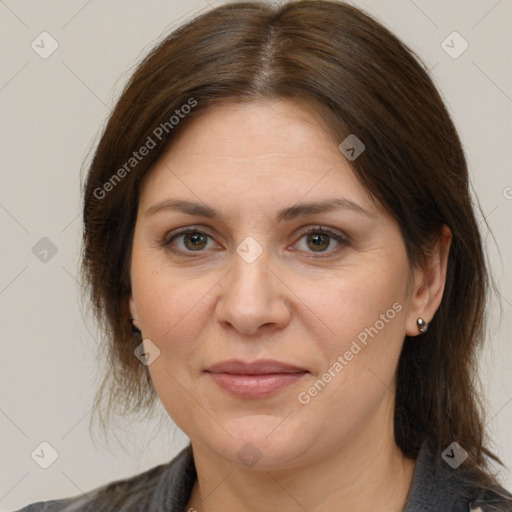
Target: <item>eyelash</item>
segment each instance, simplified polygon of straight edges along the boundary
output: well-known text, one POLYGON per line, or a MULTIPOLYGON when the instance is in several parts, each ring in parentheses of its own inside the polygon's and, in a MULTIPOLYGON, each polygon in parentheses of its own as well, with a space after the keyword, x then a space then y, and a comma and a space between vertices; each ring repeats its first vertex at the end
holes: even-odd
MULTIPOLYGON (((309 228, 301 232, 297 241, 310 234, 323 234, 328 236, 340 244, 335 249, 317 253, 311 252, 311 258, 325 258, 338 253, 342 248, 350 245, 350 242, 348 238, 323 226, 314 226, 316 227, 309 228)), ((202 234, 212 239, 213 238, 208 232, 191 227, 188 227, 176 232, 171 233, 162 241, 161 246, 186 257, 197 257, 192 253, 196 252, 200 254, 205 250, 193 251, 183 251, 172 246, 172 241, 183 235, 190 234, 202 234)))

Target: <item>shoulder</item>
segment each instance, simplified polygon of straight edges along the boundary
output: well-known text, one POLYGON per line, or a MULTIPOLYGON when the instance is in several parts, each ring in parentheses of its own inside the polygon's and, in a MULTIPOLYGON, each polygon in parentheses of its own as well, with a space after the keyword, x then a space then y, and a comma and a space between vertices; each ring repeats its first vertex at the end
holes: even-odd
MULTIPOLYGON (((130 499, 132 505, 140 506, 147 503, 154 491, 159 477, 165 469, 166 465, 161 465, 142 473, 126 479, 114 481, 90 491, 82 495, 64 499, 34 503, 27 506, 17 512, 88 512, 94 510, 101 512, 111 510, 114 505, 117 507, 124 506, 128 501, 128 494, 135 498, 130 499)), ((132 507, 134 511, 138 509, 132 507)), ((115 510, 122 510, 118 508, 115 510)))
POLYGON ((70 499, 54 500, 53 501, 39 502, 28 505, 16 511, 17 512, 54 512, 63 510, 75 500, 71 497, 70 499))
POLYGON ((15 512, 137 512, 158 510, 162 495, 162 490, 175 493, 181 497, 188 497, 186 492, 190 486, 190 472, 193 467, 192 451, 189 445, 168 463, 156 466, 144 472, 129 478, 115 481, 94 489, 82 495, 64 499, 33 503, 15 512))
POLYGON ((450 475, 448 471, 445 478, 454 491, 453 493, 456 497, 453 512, 492 512, 512 512, 512 495, 497 483, 490 487, 483 487, 479 482, 479 478, 470 472, 461 471, 460 474, 450 475))
POLYGON ((418 457, 412 484, 404 512, 432 511, 461 512, 512 512, 512 495, 497 484, 492 488, 483 488, 479 483, 479 478, 469 471, 462 465, 453 466, 446 462, 440 452, 425 442, 422 446, 418 457))
POLYGON ((468 512, 512 512, 512 494, 501 487, 498 487, 493 490, 478 491, 473 488, 473 494, 479 497, 475 499, 471 499, 468 512))

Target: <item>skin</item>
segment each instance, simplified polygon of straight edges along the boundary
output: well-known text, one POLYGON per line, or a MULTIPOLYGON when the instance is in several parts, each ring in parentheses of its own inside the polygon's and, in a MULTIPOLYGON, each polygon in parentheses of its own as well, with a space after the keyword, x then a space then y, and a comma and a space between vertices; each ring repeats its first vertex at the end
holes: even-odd
POLYGON ((405 335, 418 336, 417 317, 430 321, 441 302, 451 233, 445 227, 426 269, 411 268, 397 222, 362 187, 317 112, 311 105, 295 99, 215 105, 189 124, 146 177, 141 192, 132 250, 130 311, 143 336, 161 350, 149 369, 159 398, 174 421, 191 439, 198 477, 187 507, 203 512, 219 510, 256 511, 339 511, 402 510, 414 472, 414 462, 404 456, 393 440, 393 416, 396 366, 405 335), (300 381, 270 397, 242 399, 223 391, 204 370, 214 363, 233 358, 245 360, 274 359, 304 368, 309 372, 300 381), (299 402, 298 394, 308 390, 348 349, 363 329, 373 326, 395 303, 401 307, 324 388, 306 404, 299 402), (341 197, 360 206, 365 214, 346 208, 276 222, 276 211, 306 201, 317 201, 341 197), (220 212, 218 220, 164 208, 150 214, 161 201, 180 198, 205 204, 220 212), (345 245, 328 236, 319 250, 303 231, 325 226, 349 240, 345 245), (263 252, 250 264, 235 249, 249 236, 257 241, 263 252), (209 235, 199 239, 199 249, 184 235, 171 239, 176 229, 192 227, 209 235), (237 456, 249 442, 258 461, 250 467, 237 456))

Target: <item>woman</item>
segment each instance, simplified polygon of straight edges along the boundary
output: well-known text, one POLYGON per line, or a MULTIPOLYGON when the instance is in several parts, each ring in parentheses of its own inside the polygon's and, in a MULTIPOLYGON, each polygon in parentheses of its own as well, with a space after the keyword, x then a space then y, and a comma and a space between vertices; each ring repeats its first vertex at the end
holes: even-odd
POLYGON ((140 411, 158 399, 192 443, 173 460, 129 479, 113 482, 79 497, 28 506, 23 510, 88 511, 348 510, 427 511, 512 510, 512 499, 491 474, 487 460, 497 458, 486 448, 483 421, 474 385, 475 353, 481 340, 487 281, 481 241, 468 190, 467 168, 460 140, 439 95, 418 58, 381 25, 352 6, 332 1, 299 1, 274 7, 261 3, 230 4, 203 14, 171 34, 138 67, 116 106, 96 150, 85 188, 83 269, 96 310, 108 333, 113 367, 100 392, 109 389, 112 405, 140 411))

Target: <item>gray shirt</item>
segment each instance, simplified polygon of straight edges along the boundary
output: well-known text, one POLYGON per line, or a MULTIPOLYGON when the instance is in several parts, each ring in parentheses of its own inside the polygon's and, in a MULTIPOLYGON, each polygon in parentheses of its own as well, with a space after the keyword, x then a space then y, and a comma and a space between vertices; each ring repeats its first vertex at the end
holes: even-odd
MULTIPOLYGON (((82 496, 54 501, 34 503, 23 508, 16 512, 195 512, 185 510, 192 488, 197 476, 190 444, 171 461, 127 479, 115 481, 97 488, 82 496)), ((411 487, 403 512, 501 512, 512 511, 512 496, 502 488, 484 491, 471 484, 463 465, 453 470, 440 456, 437 452, 424 443, 419 453, 411 487)), ((383 510, 387 509, 383 503, 383 510)))

